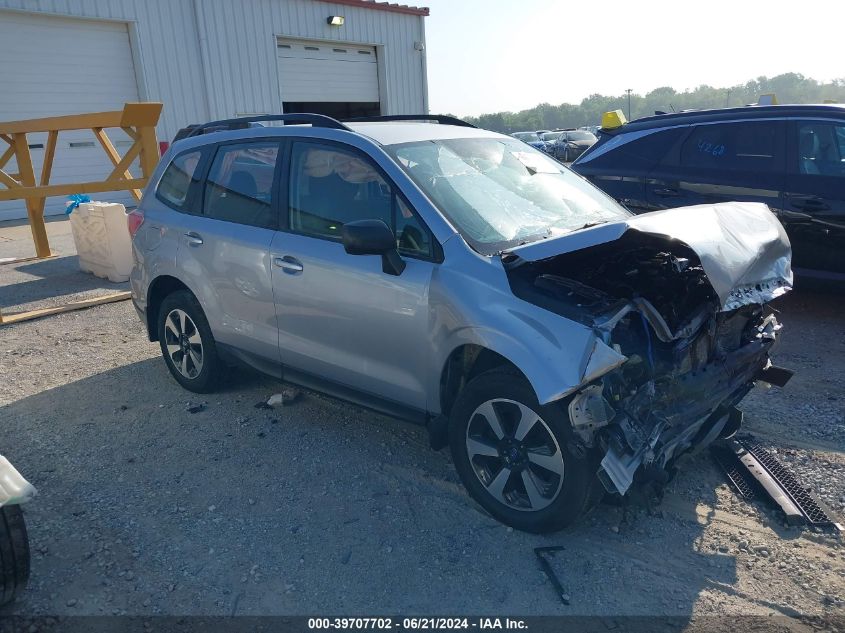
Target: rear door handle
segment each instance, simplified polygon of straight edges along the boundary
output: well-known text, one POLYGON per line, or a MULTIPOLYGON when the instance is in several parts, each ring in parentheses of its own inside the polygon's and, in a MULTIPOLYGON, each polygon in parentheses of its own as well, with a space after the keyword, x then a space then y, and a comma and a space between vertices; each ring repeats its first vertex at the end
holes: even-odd
POLYGON ((661 197, 677 197, 680 195, 677 189, 669 188, 657 188, 653 190, 654 194, 661 197))
POLYGON ((184 234, 184 236, 188 244, 193 247, 199 246, 203 244, 203 240, 201 236, 194 232, 188 232, 184 234))
POLYGON ((286 255, 281 257, 273 257, 273 263, 275 266, 280 268, 285 272, 289 274, 297 274, 303 272, 303 266, 301 262, 294 257, 286 255))

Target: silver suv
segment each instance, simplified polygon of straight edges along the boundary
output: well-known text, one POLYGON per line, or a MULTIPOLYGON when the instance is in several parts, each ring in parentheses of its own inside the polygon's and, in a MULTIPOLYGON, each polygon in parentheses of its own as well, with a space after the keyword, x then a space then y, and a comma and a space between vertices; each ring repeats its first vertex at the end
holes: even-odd
POLYGON ((790 247, 782 227, 765 205, 730 203, 634 216, 578 175, 520 141, 443 117, 386 117, 381 120, 342 123, 319 115, 261 116, 287 125, 248 128, 242 120, 201 125, 167 151, 129 223, 136 263, 131 279, 134 304, 176 381, 190 391, 209 392, 223 379, 227 365, 242 362, 273 376, 428 426, 433 448, 450 446, 456 469, 472 497, 499 520, 524 531, 552 531, 569 524, 607 492, 624 495, 637 480, 666 480, 680 456, 736 431, 742 416, 735 407, 757 380, 783 385, 789 373, 771 365, 768 354, 781 326, 764 304, 791 288, 790 247))

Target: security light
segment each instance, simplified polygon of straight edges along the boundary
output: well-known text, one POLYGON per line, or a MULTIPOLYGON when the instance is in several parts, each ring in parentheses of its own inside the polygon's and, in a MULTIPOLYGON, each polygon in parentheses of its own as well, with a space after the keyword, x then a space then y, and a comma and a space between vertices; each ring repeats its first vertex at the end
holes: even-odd
POLYGON ((345 18, 342 16, 329 16, 327 19, 327 24, 333 26, 343 26, 345 22, 345 18))

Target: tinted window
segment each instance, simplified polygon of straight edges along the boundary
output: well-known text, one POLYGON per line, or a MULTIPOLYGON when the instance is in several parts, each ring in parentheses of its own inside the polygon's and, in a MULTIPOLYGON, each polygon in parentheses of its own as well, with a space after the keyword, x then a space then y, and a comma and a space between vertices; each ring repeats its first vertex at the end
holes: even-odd
POLYGON ((197 185, 199 173, 197 168, 201 159, 201 150, 184 153, 174 158, 163 174, 156 191, 159 198, 173 208, 181 209, 186 202, 189 190, 192 184, 197 185))
POLYGON ((256 142, 233 145, 225 145, 219 147, 211 166, 205 188, 204 205, 204 214, 215 219, 266 228, 275 228, 277 224, 272 205, 272 196, 275 168, 278 155, 278 144, 270 142, 256 142))
POLYGON ((775 168, 776 153, 778 145, 778 126, 775 122, 760 121, 736 123, 704 125, 696 126, 681 146, 680 161, 681 166, 720 169, 766 170, 775 168))
POLYGON ((638 138, 633 138, 636 133, 624 134, 604 140, 603 144, 593 145, 575 167, 577 171, 583 170, 588 173, 592 167, 607 169, 619 169, 632 174, 652 169, 657 163, 672 164, 677 164, 677 150, 672 151, 677 145, 681 134, 687 130, 681 129, 671 129, 652 132, 638 138), (619 138, 622 143, 604 154, 602 148, 614 142, 614 138, 619 138))
POLYGON ((295 232, 327 239, 340 240, 342 227, 345 223, 366 219, 378 219, 384 221, 395 233, 400 252, 409 256, 432 257, 432 236, 419 218, 384 178, 371 159, 355 151, 342 149, 336 146, 313 143, 295 143, 292 154, 289 213, 290 229, 295 232))
POLYGON ((841 176, 845 175, 845 125, 820 122, 803 122, 798 125, 798 164, 793 167, 799 173, 809 175, 818 175, 841 176))

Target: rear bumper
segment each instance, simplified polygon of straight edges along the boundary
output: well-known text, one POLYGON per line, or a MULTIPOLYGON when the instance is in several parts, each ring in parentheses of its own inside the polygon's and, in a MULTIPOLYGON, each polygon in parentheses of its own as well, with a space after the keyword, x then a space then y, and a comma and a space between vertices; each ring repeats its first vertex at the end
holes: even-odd
POLYGON ((154 332, 151 331, 151 325, 147 317, 147 313, 145 307, 141 306, 136 300, 133 295, 132 300, 133 306, 139 318, 144 325, 146 332, 147 330, 148 339, 152 341, 156 340, 154 336, 154 332))

